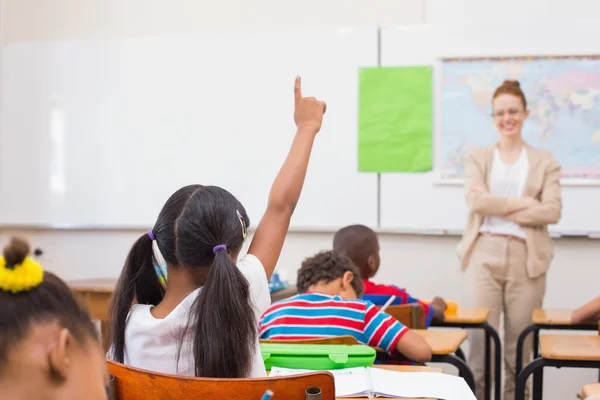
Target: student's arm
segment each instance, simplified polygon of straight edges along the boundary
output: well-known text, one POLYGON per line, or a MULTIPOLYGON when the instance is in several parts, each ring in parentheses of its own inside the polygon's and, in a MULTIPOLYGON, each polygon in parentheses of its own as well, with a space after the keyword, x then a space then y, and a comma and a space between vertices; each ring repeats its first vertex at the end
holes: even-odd
POLYGON ((409 329, 399 340, 396 346, 396 350, 407 358, 420 363, 429 362, 432 357, 432 350, 426 341, 420 335, 409 329))
POLYGON ((294 88, 295 104, 294 118, 297 126, 297 132, 292 143, 291 149, 272 186, 265 214, 259 223, 248 251, 259 259, 265 269, 267 279, 271 276, 278 260, 289 226, 291 217, 299 199, 304 182, 315 136, 320 130, 326 107, 325 103, 310 97, 306 98, 302 97, 300 77, 297 77, 294 88))
POLYGON ((551 224, 556 224, 560 220, 562 204, 560 183, 561 167, 554 157, 550 156, 551 158, 545 173, 545 178, 541 195, 541 201, 540 203, 508 215, 507 218, 524 226, 541 226, 551 224))
POLYGON ((600 297, 596 297, 596 298, 577 309, 573 311, 571 319, 573 324, 596 323, 600 320, 600 297))
POLYGON ((505 198, 505 197, 494 196, 488 193, 485 174, 480 167, 481 161, 477 162, 472 152, 466 156, 464 161, 465 175, 465 189, 467 204, 471 211, 478 214, 486 216, 497 216, 502 217, 520 210, 524 209, 537 203, 535 199, 528 197, 505 198))
POLYGON ((419 362, 425 362, 430 361, 432 354, 431 349, 425 340, 420 336, 403 325, 387 313, 378 310, 376 306, 372 303, 367 301, 364 319, 364 325, 363 332, 366 342, 369 346, 383 349, 390 354, 394 354, 397 351, 409 359, 419 362))

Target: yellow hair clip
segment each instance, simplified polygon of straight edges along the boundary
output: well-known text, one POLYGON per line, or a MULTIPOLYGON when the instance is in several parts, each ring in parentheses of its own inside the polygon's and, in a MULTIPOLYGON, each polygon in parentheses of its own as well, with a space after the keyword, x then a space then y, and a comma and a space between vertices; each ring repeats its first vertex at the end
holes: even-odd
POLYGON ((6 261, 4 257, 0 257, 0 290, 7 292, 17 293, 19 292, 28 291, 42 283, 43 279, 43 269, 39 263, 27 256, 24 261, 20 264, 15 265, 14 268, 6 268, 6 261))

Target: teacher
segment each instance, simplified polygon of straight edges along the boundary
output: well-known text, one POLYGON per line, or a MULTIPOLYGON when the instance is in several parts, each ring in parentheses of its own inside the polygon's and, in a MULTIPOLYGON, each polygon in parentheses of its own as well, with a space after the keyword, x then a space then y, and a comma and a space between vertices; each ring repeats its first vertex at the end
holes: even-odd
MULTIPOLYGON (((546 285, 546 273, 553 256, 553 248, 547 225, 558 223, 561 213, 560 166, 550 152, 534 148, 525 143, 522 137, 522 127, 529 114, 525 97, 517 81, 505 81, 495 92, 492 99, 493 118, 500 137, 495 145, 475 149, 464 159, 466 200, 470 210, 463 236, 458 248, 462 268, 467 270, 471 280, 474 306, 492 309, 487 322, 498 331, 501 313, 504 321, 504 399, 514 399, 516 351, 517 337, 530 324, 533 310, 542 306, 546 285)), ((484 399, 484 361, 483 357, 484 339, 483 333, 475 332, 471 336, 471 342, 469 362, 476 380, 476 395, 478 399, 484 399)), ((529 339, 524 346, 524 364, 531 360, 532 344, 529 339)))

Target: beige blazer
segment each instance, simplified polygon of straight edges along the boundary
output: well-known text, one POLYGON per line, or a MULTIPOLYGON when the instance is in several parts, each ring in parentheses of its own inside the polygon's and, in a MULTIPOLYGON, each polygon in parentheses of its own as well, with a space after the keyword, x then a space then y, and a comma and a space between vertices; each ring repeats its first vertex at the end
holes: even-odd
MULTIPOLYGON (((527 263, 527 271, 530 278, 538 277, 546 273, 554 254, 551 238, 547 228, 547 224, 555 224, 560 220, 562 207, 560 180, 561 168, 550 152, 525 145, 529 163, 529 170, 524 195, 540 200, 540 204, 515 213, 516 220, 523 228, 526 234, 526 243, 528 252, 527 263)), ((493 196, 488 193, 475 192, 470 189, 475 185, 487 185, 496 145, 488 147, 478 148, 469 153, 464 159, 465 173, 465 188, 467 204, 470 210, 462 238, 457 248, 462 269, 466 268, 469 262, 473 247, 478 235, 484 216, 503 216, 508 214, 509 210, 506 198, 493 196)))

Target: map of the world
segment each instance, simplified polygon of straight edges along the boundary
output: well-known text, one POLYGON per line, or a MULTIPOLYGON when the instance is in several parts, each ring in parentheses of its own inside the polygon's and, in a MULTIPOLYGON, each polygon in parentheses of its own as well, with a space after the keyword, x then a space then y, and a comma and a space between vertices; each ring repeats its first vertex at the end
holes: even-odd
POLYGON ((498 138, 492 117, 491 100, 494 90, 506 79, 518 80, 526 96, 531 113, 524 126, 523 135, 526 142, 533 146, 550 150, 562 166, 563 178, 600 179, 600 57, 531 57, 532 58, 443 60, 442 65, 441 115, 441 151, 442 173, 443 177, 460 177, 463 173, 462 161, 467 152, 474 147, 494 144, 498 138))

